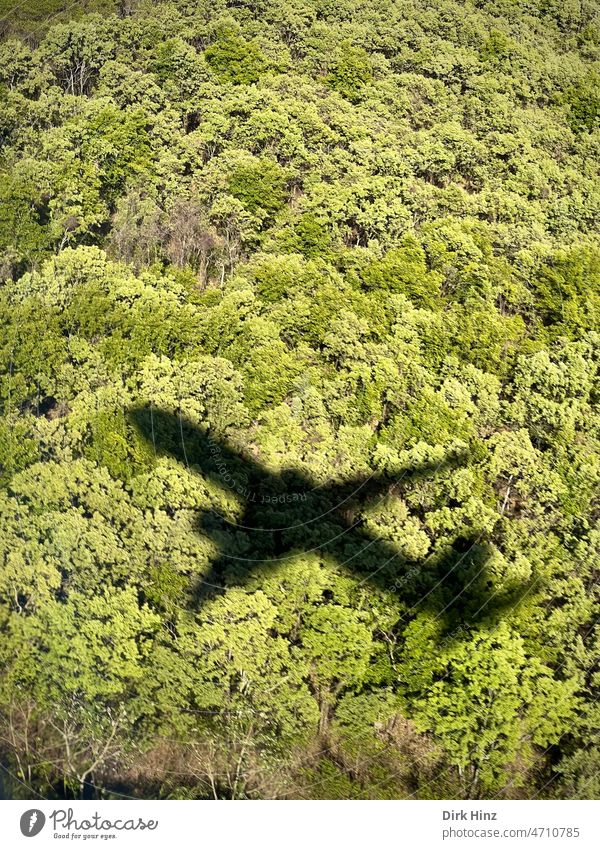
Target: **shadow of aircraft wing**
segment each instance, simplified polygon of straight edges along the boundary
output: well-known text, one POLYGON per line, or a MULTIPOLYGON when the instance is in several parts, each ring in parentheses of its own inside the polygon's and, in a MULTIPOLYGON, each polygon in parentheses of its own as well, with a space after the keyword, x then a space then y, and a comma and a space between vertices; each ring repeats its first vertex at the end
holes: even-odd
POLYGON ((183 415, 158 408, 145 406, 132 408, 128 413, 128 418, 135 431, 148 443, 153 447, 156 456, 171 456, 187 468, 196 468, 202 473, 213 476, 229 488, 235 490, 240 487, 250 491, 275 485, 277 478, 251 457, 242 453, 225 440, 204 430, 183 415))
POLYGON ((425 461, 403 469, 393 475, 388 472, 377 470, 337 483, 318 485, 298 469, 289 468, 274 473, 224 439, 205 431, 182 414, 151 407, 138 407, 129 411, 128 417, 136 432, 153 447, 156 455, 171 456, 188 468, 197 468, 202 474, 211 476, 241 496, 247 503, 247 518, 254 516, 260 520, 247 525, 243 523, 236 525, 265 531, 290 530, 292 526, 304 528, 333 514, 345 515, 347 521, 352 521, 352 516, 360 507, 398 492, 418 481, 462 464, 466 459, 465 452, 453 451, 439 461, 425 461))

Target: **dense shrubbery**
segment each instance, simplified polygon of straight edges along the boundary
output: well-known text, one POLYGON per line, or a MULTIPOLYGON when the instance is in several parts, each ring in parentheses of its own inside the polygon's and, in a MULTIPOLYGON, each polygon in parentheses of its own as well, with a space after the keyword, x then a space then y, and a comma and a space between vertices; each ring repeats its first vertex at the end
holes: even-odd
POLYGON ((600 19, 588 4, 472 4, 341 0, 83 4, 73 20, 52 2, 27 4, 5 22, 0 54, 1 381, 0 754, 17 794, 120 793, 166 797, 585 797, 597 795, 598 575, 600 212, 598 96, 600 19))

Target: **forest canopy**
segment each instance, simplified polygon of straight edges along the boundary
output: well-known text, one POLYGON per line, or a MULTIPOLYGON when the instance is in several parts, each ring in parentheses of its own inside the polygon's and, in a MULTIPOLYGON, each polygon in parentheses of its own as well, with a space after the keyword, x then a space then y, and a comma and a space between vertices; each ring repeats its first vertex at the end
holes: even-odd
POLYGON ((182 798, 596 798, 600 792, 598 590, 600 445, 598 374, 600 319, 600 8, 590 0, 223 0, 38 2, 0 1, 0 761, 4 785, 13 796, 182 798))

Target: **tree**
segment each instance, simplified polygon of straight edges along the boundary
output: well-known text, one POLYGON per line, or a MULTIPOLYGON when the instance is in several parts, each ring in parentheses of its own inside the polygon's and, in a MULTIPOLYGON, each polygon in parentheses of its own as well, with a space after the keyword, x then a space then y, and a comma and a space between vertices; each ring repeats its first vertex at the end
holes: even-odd
POLYGON ((246 40, 239 35, 236 28, 228 24, 223 24, 217 27, 215 41, 207 47, 204 53, 207 62, 221 81, 230 82, 236 85, 246 85, 257 82, 266 68, 266 62, 258 46, 254 42, 246 40))

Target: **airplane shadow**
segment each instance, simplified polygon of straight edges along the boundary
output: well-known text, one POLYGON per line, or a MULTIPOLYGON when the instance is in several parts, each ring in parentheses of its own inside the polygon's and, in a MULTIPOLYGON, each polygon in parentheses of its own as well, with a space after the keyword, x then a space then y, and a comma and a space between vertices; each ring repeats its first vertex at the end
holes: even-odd
POLYGON ((219 554, 208 575, 203 575, 195 588, 194 607, 234 586, 244 586, 255 575, 265 574, 301 552, 315 552, 335 560, 340 568, 353 575, 359 588, 363 583, 400 598, 407 614, 428 608, 441 620, 444 643, 461 637, 463 633, 481 623, 495 624, 504 611, 515 606, 526 591, 524 585, 502 593, 493 589, 494 581, 488 566, 495 547, 480 534, 458 535, 451 545, 420 560, 406 559, 392 542, 377 536, 365 526, 365 510, 382 499, 404 496, 416 482, 468 463, 468 452, 451 452, 440 462, 418 464, 394 477, 381 471, 322 486, 292 467, 274 474, 250 456, 243 455, 226 440, 202 429, 181 415, 152 407, 137 407, 130 410, 127 417, 136 432, 154 448, 157 457, 170 456, 191 470, 232 490, 244 503, 243 515, 234 523, 212 509, 199 516, 197 530, 217 544, 219 554))

